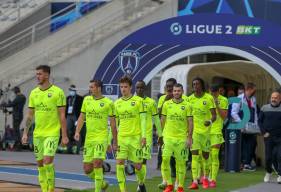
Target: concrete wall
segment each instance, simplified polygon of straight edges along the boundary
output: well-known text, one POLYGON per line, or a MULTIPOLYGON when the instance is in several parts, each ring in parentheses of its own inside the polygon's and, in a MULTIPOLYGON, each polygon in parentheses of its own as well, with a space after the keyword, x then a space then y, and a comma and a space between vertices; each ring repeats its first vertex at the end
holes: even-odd
MULTIPOLYGON (((0 42, 12 36, 25 29, 26 29, 36 23, 50 16, 51 14, 51 8, 50 4, 48 4, 44 6, 36 11, 36 12, 20 21, 20 22, 10 28, 6 31, 0 34, 0 42)), ((49 32, 50 31, 46 29, 45 32, 45 34, 48 34, 49 32)), ((42 31, 42 36, 44 33, 42 31)))
MULTIPOLYGON (((79 54, 62 63, 55 66, 52 70, 52 74, 54 81, 58 83, 65 91, 70 84, 75 84, 79 88, 88 88, 88 82, 93 76, 99 65, 107 53, 122 39, 131 33, 145 26, 153 23, 158 21, 166 19, 170 17, 176 16, 177 5, 176 1, 169 1, 171 2, 166 4, 161 8, 154 12, 150 15, 145 16, 144 18, 124 29, 118 32, 104 40, 100 41, 96 43, 91 47, 79 54)), ((29 92, 34 85, 35 79, 26 82, 20 87, 23 87, 25 93, 29 93, 29 92)), ((86 91, 82 91, 81 94, 87 93, 86 91)))

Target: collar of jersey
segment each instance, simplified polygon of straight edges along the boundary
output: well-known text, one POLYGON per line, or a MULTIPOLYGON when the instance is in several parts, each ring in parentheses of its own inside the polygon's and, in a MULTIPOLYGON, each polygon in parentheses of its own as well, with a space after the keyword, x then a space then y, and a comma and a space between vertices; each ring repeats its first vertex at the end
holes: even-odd
POLYGON ((44 89, 44 90, 39 87, 38 87, 40 91, 46 91, 52 87, 53 85, 54 84, 50 84, 50 86, 46 89, 44 89))
POLYGON ((205 97, 203 96, 207 93, 205 91, 204 93, 201 97, 197 97, 194 92, 194 97, 196 98, 200 98, 205 97))
POLYGON ((103 95, 100 99, 99 97, 98 99, 93 96, 91 97, 95 100, 99 100, 104 98, 104 97, 103 95))
POLYGON ((121 97, 121 99, 126 101, 131 99, 134 95, 132 95, 132 96, 126 99, 123 97, 121 97))
POLYGON ((182 99, 181 102, 176 102, 172 99, 171 99, 173 103, 179 104, 183 102, 184 100, 181 98, 182 99))

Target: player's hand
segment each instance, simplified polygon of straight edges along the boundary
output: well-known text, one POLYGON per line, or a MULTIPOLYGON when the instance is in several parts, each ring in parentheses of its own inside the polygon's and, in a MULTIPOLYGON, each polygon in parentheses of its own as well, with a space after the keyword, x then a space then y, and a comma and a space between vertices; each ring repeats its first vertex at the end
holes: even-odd
POLYGON ((163 137, 158 137, 158 141, 157 142, 159 146, 162 146, 163 144, 163 137))
POLYGON ((265 139, 266 138, 267 138, 271 135, 267 132, 263 135, 265 139))
POLYGON ((142 147, 146 146, 146 138, 142 138, 141 141, 141 145, 142 147))
POLYGON ((190 148, 192 147, 192 138, 188 138, 187 141, 187 147, 190 148))
POLYGON ((211 125, 211 122, 208 120, 204 122, 204 125, 207 127, 211 125))
POLYGON ((67 136, 63 136, 61 141, 61 145, 64 146, 66 146, 68 144, 69 140, 67 136))
POLYGON ((113 142, 113 143, 112 147, 115 152, 117 151, 118 147, 118 146, 117 142, 113 142))
POLYGON ((24 133, 22 137, 22 144, 24 145, 28 143, 28 135, 24 133))
POLYGON ((77 140, 77 143, 80 139, 80 133, 75 133, 74 138, 76 142, 77 140))
POLYGON ((109 144, 107 148, 107 152, 110 153, 112 152, 112 146, 109 144))

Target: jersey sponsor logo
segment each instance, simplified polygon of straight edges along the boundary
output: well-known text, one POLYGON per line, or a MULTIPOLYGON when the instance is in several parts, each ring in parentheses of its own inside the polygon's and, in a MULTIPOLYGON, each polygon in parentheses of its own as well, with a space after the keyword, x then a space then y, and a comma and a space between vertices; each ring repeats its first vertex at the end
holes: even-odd
POLYGON ((129 119, 134 118, 137 116, 134 114, 128 112, 128 111, 124 111, 126 112, 119 115, 120 120, 121 119, 129 119))
POLYGON ((101 144, 97 144, 96 149, 98 151, 104 151, 104 146, 101 144))
POLYGON ((138 67, 140 62, 140 57, 141 59, 139 52, 132 50, 125 50, 119 53, 119 64, 121 68, 125 75, 126 74, 132 74, 136 71, 138 67))
POLYGON ((45 105, 41 102, 40 104, 35 106, 35 110, 37 111, 46 112, 52 111, 51 107, 50 109, 47 105, 45 105))
POLYGON ((142 149, 137 149, 136 152, 136 156, 138 157, 142 157, 142 149))
POLYGON ((86 117, 89 118, 99 119, 103 119, 103 116, 102 115, 98 113, 93 109, 93 110, 87 113, 86 112, 86 117))
POLYGON ((176 113, 172 115, 169 115, 168 118, 169 120, 178 121, 184 121, 185 119, 183 116, 179 115, 176 113))
POLYGON ((183 157, 187 156, 187 150, 186 149, 182 149, 181 152, 181 156, 183 157))

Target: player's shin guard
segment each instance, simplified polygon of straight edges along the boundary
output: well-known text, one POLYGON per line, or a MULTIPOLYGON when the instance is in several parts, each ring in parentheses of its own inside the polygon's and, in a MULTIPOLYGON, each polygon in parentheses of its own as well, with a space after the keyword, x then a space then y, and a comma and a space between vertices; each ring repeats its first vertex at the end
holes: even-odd
POLYGON ((93 169, 92 172, 88 173, 87 175, 93 182, 95 179, 95 171, 93 169))
POLYGON ((47 179, 48 187, 49 192, 50 192, 54 191, 55 185, 55 174, 54 165, 52 164, 45 164, 44 166, 46 170, 46 175, 47 179))
POLYGON ((171 173, 170 164, 170 158, 168 157, 163 157, 162 160, 161 170, 162 172, 163 178, 166 179, 168 185, 172 185, 171 173))
POLYGON ((126 188, 126 179, 125 174, 124 165, 117 165, 116 168, 117 169, 116 172, 118 182, 119 186, 121 192, 124 192, 126 188))
POLYGON ((207 177, 209 173, 209 159, 210 158, 206 159, 204 157, 202 158, 203 164, 203 170, 204 176, 206 176, 207 177))
POLYGON ((42 167, 38 167, 38 171, 39 175, 38 173, 38 178, 41 189, 42 192, 48 192, 48 187, 46 175, 46 170, 44 166, 42 167))
POLYGON ((202 175, 203 164, 202 157, 203 159, 202 154, 202 153, 201 150, 198 156, 198 160, 197 169, 198 173, 197 171, 197 179, 199 179, 199 181, 202 175))
POLYGON ((95 175, 95 192, 101 192, 102 185, 103 181, 103 169, 101 168, 96 168, 94 169, 95 175))
POLYGON ((192 161, 191 165, 192 169, 192 174, 193 180, 197 180, 198 176, 198 170, 199 172, 198 167, 199 161, 198 163, 199 159, 199 155, 192 155, 192 161))
POLYGON ((145 179, 145 170, 143 164, 140 170, 135 169, 137 179, 139 184, 143 184, 145 179))
POLYGON ((178 161, 175 163, 179 166, 177 166, 178 170, 177 169, 178 177, 178 186, 180 187, 184 187, 184 183, 186 171, 186 166, 185 161, 178 161))
POLYGON ((212 148, 211 151, 211 161, 212 161, 211 165, 212 169, 211 176, 211 180, 217 181, 216 180, 218 174, 219 168, 219 150, 221 149, 216 148, 212 148))
POLYGON ((147 174, 147 168, 146 164, 142 164, 143 173, 144 175, 144 180, 143 178, 144 182, 145 182, 147 174))

